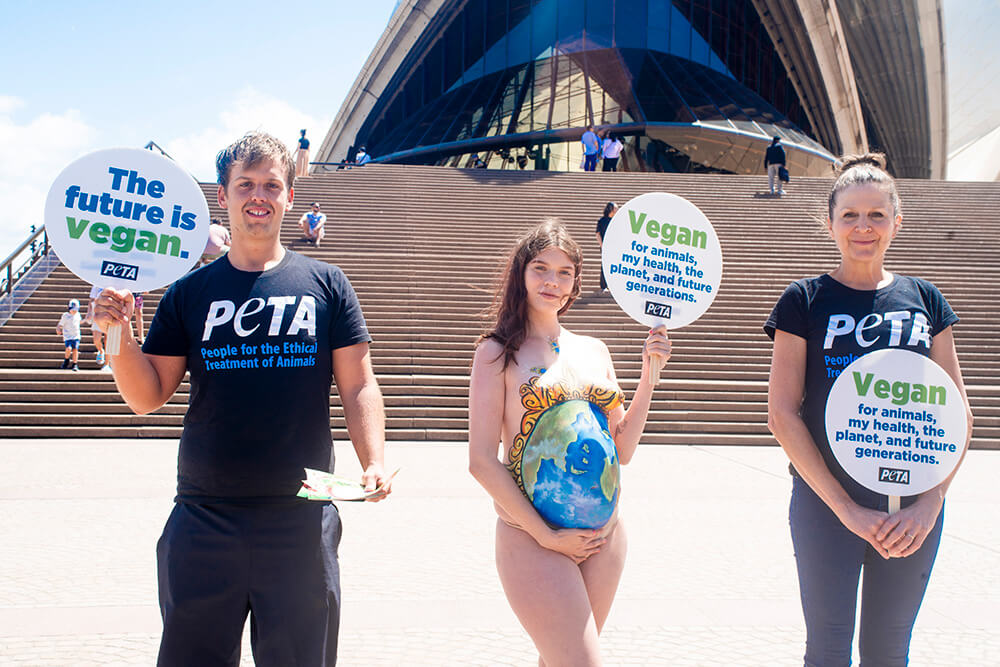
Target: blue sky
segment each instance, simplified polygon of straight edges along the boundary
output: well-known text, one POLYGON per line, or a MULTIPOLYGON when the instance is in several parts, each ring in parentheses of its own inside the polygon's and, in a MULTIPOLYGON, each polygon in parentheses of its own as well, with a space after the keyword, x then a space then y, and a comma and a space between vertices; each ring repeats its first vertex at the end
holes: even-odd
MULTIPOLYGON (((146 0, 125 5, 105 0, 18 0, 4 5, 0 29, 0 196, 0 257, 6 256, 42 218, 45 193, 63 167, 82 154, 106 147, 142 147, 152 139, 200 180, 213 180, 215 152, 248 130, 263 128, 293 145, 301 127, 318 146, 396 5, 398 0, 300 0, 223 2, 216 0, 146 0)), ((943 0, 951 144, 987 133, 1000 123, 1000 52, 992 38, 1000 28, 1000 0, 943 0)))
POLYGON ((141 147, 154 140, 200 180, 214 180, 214 153, 252 128, 269 131, 293 146, 302 127, 317 148, 355 78, 387 24, 397 0, 301 0, 221 2, 180 0, 125 3, 103 1, 20 0, 4 4, 0 35, 0 193, 0 258, 5 257, 27 234, 31 224, 40 224, 46 190, 66 164, 89 151, 112 147, 141 147))

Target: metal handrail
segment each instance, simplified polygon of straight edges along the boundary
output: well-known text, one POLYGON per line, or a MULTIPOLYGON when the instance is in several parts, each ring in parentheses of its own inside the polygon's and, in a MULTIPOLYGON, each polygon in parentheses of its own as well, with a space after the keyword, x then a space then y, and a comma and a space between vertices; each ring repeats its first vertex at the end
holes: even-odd
POLYGON ((0 265, 0 296, 6 296, 12 292, 16 280, 23 276, 40 259, 50 251, 50 246, 44 224, 41 225, 4 260, 0 265), (15 272, 13 266, 16 259, 41 236, 44 240, 38 248, 34 248, 28 260, 15 272))
POLYGON ((162 155, 173 161, 172 157, 161 147, 154 141, 150 140, 144 147, 144 149, 152 151, 158 151, 162 155))

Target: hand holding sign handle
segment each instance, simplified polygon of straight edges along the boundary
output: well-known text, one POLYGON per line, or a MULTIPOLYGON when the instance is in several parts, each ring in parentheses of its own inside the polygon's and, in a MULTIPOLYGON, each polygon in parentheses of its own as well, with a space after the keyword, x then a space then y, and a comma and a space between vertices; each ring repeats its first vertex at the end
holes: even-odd
POLYGON ((891 516, 900 513, 900 496, 917 496, 939 485, 951 474, 962 458, 968 439, 966 406, 962 393, 946 371, 928 357, 907 349, 888 348, 870 352, 853 361, 841 371, 830 390, 825 411, 825 423, 827 439, 835 457, 846 473, 862 486, 888 497, 888 511, 891 516))
POLYGON ((105 348, 106 355, 115 356, 120 355, 122 331, 124 327, 129 325, 134 307, 134 298, 131 292, 127 290, 118 290, 109 287, 102 291, 94 303, 94 320, 106 333, 105 348))
POLYGON ((661 371, 670 354, 670 343, 665 330, 680 328, 699 318, 714 301, 722 276, 722 255, 719 240, 709 220, 694 204, 676 195, 654 192, 637 196, 620 207, 608 226, 601 248, 603 269, 611 294, 622 309, 635 320, 652 328, 647 344, 649 367, 648 383, 656 386, 661 371))
POLYGON ((119 355, 121 347, 122 325, 115 322, 109 326, 105 333, 105 352, 108 357, 119 355))
MULTIPOLYGON (((151 291, 168 285, 188 272, 201 254, 208 238, 209 218, 207 202, 198 183, 172 160, 146 149, 104 149, 82 156, 66 167, 53 182, 46 200, 45 213, 46 231, 55 253, 68 269, 89 284, 113 288, 111 293, 119 295, 151 291)), ((107 355, 114 356, 121 354, 122 325, 129 327, 133 301, 129 301, 126 309, 113 305, 111 297, 101 299, 103 305, 110 308, 99 324, 105 330, 107 355)))
POLYGON ((648 380, 650 385, 655 387, 658 383, 661 371, 670 357, 672 346, 668 336, 666 326, 662 324, 651 330, 644 344, 644 354, 648 357, 649 369, 649 375, 648 380))

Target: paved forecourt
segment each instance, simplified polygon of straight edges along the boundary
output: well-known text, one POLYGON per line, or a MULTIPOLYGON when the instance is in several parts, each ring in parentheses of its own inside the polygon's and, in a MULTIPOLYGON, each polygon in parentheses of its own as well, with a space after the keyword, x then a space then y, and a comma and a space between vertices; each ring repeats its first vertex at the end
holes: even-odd
MULTIPOLYGON (((785 459, 779 448, 643 446, 623 473, 622 511, 630 534, 629 560, 602 642, 607 665, 801 665, 803 634, 787 519, 788 479, 785 459)), ((155 544, 171 506, 176 460, 176 440, 9 440, 0 442, 0 535, 0 664, 61 665, 150 665, 155 660, 160 624, 156 603, 155 544)), ((383 504, 341 504, 345 529, 341 552, 344 593, 340 665, 534 665, 534 648, 507 605, 493 566, 494 513, 487 496, 467 473, 465 447, 452 443, 393 443, 388 450, 389 466, 402 466, 393 497, 383 504)), ((945 535, 911 650, 912 666, 997 664, 1000 650, 1000 500, 993 490, 1000 475, 1000 451, 971 451, 949 496, 945 535)), ((358 466, 348 445, 337 444, 341 474, 355 474, 358 466)), ((246 636, 243 665, 254 664, 246 636)))

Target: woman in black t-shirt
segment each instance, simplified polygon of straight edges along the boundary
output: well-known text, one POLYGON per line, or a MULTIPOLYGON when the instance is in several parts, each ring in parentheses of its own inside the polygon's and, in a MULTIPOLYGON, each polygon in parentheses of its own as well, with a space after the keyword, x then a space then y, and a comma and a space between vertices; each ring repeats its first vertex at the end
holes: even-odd
MULTIPOLYGON (((597 222, 595 233, 600 247, 602 247, 605 235, 613 217, 617 211, 617 205, 613 202, 608 202, 605 207, 603 215, 597 222)), ((600 290, 604 292, 607 288, 606 278, 603 267, 603 262, 601 262, 600 281, 600 290)))
POLYGON ((807 632, 805 664, 813 666, 849 665, 851 658, 859 579, 862 573, 860 651, 861 665, 906 665, 912 628, 932 569, 941 535, 944 497, 954 472, 942 484, 918 496, 903 499, 901 511, 888 515, 886 496, 872 492, 854 481, 837 462, 825 435, 825 404, 837 375, 852 360, 876 349, 904 348, 930 357, 954 379, 969 410, 950 326, 959 321, 937 288, 925 280, 893 274, 883 268, 885 254, 900 228, 902 218, 895 183, 885 170, 884 155, 845 158, 829 197, 826 227, 841 253, 841 263, 830 273, 792 283, 785 291, 765 324, 765 331, 775 340, 768 395, 769 427, 790 459, 794 477, 789 516, 807 632))

